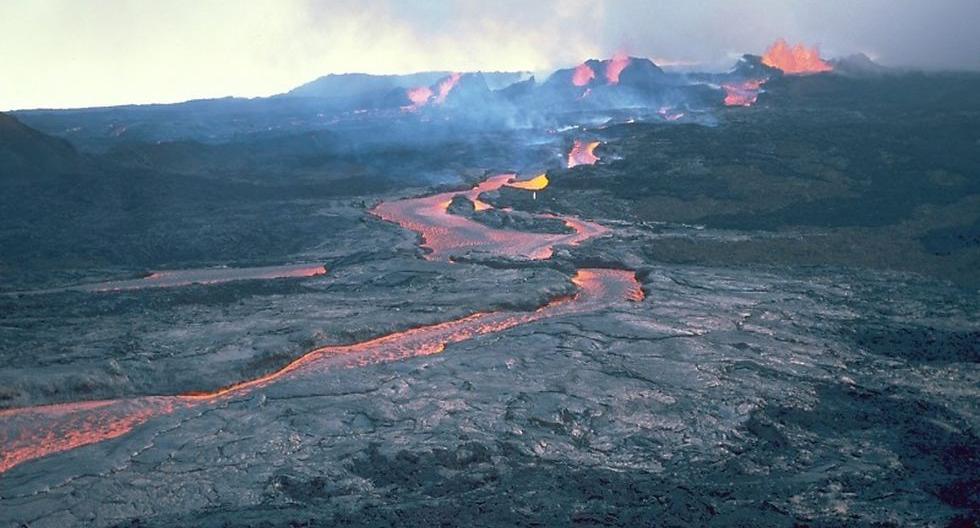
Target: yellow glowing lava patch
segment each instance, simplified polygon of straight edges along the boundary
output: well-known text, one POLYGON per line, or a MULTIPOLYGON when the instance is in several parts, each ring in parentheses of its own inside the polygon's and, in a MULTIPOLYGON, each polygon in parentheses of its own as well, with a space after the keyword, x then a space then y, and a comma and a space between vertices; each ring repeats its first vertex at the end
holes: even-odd
POLYGON ((549 181, 546 174, 540 174, 534 178, 524 181, 513 181, 508 183, 507 186, 533 191, 538 191, 548 187, 549 181))

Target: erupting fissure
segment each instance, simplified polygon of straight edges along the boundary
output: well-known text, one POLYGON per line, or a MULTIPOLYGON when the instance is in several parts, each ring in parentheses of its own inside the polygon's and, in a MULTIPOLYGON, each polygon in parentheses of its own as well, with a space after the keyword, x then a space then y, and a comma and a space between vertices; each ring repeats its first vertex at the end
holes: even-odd
POLYGON ((606 68, 605 74, 608 84, 614 85, 619 83, 619 78, 621 73, 629 64, 631 60, 629 56, 622 52, 617 52, 610 60, 606 68))
POLYGON ((425 86, 411 88, 406 91, 406 95, 411 104, 402 107, 402 110, 409 111, 415 111, 431 103, 440 105, 444 103, 448 95, 458 83, 462 76, 460 72, 454 72, 437 83, 435 92, 431 87, 425 86))
POLYGON ((801 43, 791 47, 784 39, 779 39, 768 48, 762 58, 763 64, 780 70, 787 74, 805 74, 831 71, 833 67, 821 58, 816 47, 808 48, 801 43))
POLYGON ((595 73, 589 65, 585 63, 582 63, 574 69, 572 77, 572 84, 580 87, 588 84, 596 77, 595 73))

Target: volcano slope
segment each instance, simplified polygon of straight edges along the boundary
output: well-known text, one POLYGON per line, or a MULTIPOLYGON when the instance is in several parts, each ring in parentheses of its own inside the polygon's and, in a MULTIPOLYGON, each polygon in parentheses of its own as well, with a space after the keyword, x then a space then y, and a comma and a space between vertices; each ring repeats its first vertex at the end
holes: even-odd
MULTIPOLYGON (((364 342, 415 327, 465 319, 478 312, 530 313, 582 290, 582 268, 634 270, 644 295, 629 290, 613 301, 470 335, 419 355, 357 365, 334 365, 151 417, 122 434, 23 461, 0 473, 0 524, 39 526, 635 525, 880 526, 976 524, 978 512, 978 409, 980 309, 976 288, 976 249, 968 235, 977 218, 977 78, 944 77, 850 80, 822 75, 773 81, 754 107, 720 110, 715 127, 638 123, 569 130, 532 141, 516 133, 484 138, 467 154, 427 149, 418 170, 439 173, 441 163, 457 163, 467 182, 454 188, 462 195, 493 171, 549 168, 550 185, 536 194, 503 186, 477 198, 494 209, 468 212, 452 225, 497 227, 509 208, 523 216, 517 227, 552 214, 601 225, 605 233, 528 258, 487 250, 486 238, 470 253, 457 239, 451 257, 423 251, 426 224, 411 216, 420 234, 372 214, 382 204, 435 195, 447 188, 386 188, 350 198, 308 196, 300 203, 347 228, 314 233, 302 248, 284 250, 280 262, 322 262, 328 273, 313 277, 111 292, 76 291, 7 296, 5 375, 19 384, 0 422, 7 437, 44 428, 16 421, 24 406, 112 398, 123 401, 214 389, 274 372, 312 348, 364 342), (582 132, 599 141, 597 164, 564 169, 569 148, 582 132), (506 162, 485 152, 513 153, 514 143, 546 152, 506 162)), ((146 269, 117 264, 113 269, 90 267, 91 283, 146 269)), ((284 207, 254 199, 260 219, 284 207)), ((454 215, 449 203, 433 212, 454 215)))

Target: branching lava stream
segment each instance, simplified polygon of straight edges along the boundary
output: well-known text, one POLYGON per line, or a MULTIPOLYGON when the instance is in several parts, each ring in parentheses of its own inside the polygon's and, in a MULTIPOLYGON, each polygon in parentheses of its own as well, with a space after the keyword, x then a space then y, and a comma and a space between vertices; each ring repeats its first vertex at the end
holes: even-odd
MULTIPOLYGON (((556 299, 531 312, 501 311, 476 313, 459 319, 398 332, 360 343, 314 349, 275 372, 212 392, 171 396, 155 396, 49 405, 0 411, 0 473, 33 459, 122 436, 153 418, 196 407, 218 403, 273 384, 317 375, 325 370, 368 365, 440 353, 447 345, 544 319, 563 315, 594 311, 622 301, 643 299, 643 293, 632 271, 607 269, 580 269, 572 280, 579 289, 574 296, 556 299)), ((445 256, 461 249, 478 248, 495 254, 520 255, 533 259, 549 258, 554 244, 575 243, 606 231, 599 225, 567 217, 565 222, 575 230, 574 234, 560 235, 497 230, 445 211, 453 195, 462 194, 475 202, 481 192, 499 188, 513 180, 513 175, 506 174, 491 178, 468 192, 443 194, 380 204, 373 213, 423 234, 426 246, 433 250, 430 258, 445 256)))

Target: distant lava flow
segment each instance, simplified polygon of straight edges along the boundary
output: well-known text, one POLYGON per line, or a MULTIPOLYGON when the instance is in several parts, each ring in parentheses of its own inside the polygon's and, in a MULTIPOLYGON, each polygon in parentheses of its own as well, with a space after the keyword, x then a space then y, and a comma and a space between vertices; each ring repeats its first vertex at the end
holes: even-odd
POLYGON ((721 85, 726 94, 724 101, 725 106, 750 106, 756 103, 761 87, 765 81, 763 80, 748 80, 736 83, 728 83, 721 85))
POLYGON ((115 291, 151 288, 184 286, 194 284, 213 284, 233 281, 244 280, 311 277, 326 274, 325 266, 319 265, 299 264, 301 265, 291 265, 245 268, 214 268, 187 270, 161 271, 153 273, 143 278, 138 279, 113 281, 77 287, 86 291, 115 291))
POLYGON ((186 286, 194 284, 206 285, 245 280, 266 280, 284 278, 301 278, 317 276, 328 273, 323 265, 299 264, 284 265, 244 268, 211 268, 180 270, 158 271, 141 278, 121 280, 56 288, 13 292, 8 295, 30 295, 63 292, 68 291, 109 292, 126 291, 153 288, 168 288, 186 286))
POLYGON ((502 174, 490 178, 468 191, 462 192, 447 192, 425 197, 404 199, 391 202, 383 202, 373 209, 372 213, 383 219, 397 224, 422 236, 422 247, 430 250, 429 259, 446 259, 471 251, 539 260, 549 258, 555 245, 575 245, 590 238, 606 233, 607 229, 601 225, 572 218, 563 218, 566 225, 575 232, 566 234, 532 233, 493 228, 466 217, 449 213, 448 208, 454 197, 458 195, 465 196, 475 203, 481 193, 499 189, 504 186, 518 187, 530 190, 539 190, 547 184, 547 178, 543 175, 523 183, 514 181, 514 174, 502 174))
POLYGON ((825 72, 833 69, 829 63, 820 58, 818 50, 814 48, 807 48, 801 43, 791 47, 785 40, 779 39, 767 49, 762 58, 763 64, 780 70, 787 74, 803 74, 825 72))
POLYGON ((570 168, 581 165, 593 165, 600 159, 594 153, 595 149, 599 146, 600 142, 596 141, 590 142, 575 140, 573 146, 568 155, 567 163, 567 167, 570 168))
POLYGON ((308 378, 330 369, 362 366, 440 353, 447 345, 552 317, 598 310, 617 302, 643 300, 643 293, 632 271, 608 269, 581 269, 572 280, 579 290, 573 297, 559 298, 532 312, 499 311, 479 313, 447 322, 416 328, 351 345, 321 347, 310 352, 277 371, 262 377, 208 393, 162 396, 50 405, 0 411, 0 473, 30 460, 122 436, 151 419, 198 406, 214 404, 280 382, 308 378))

